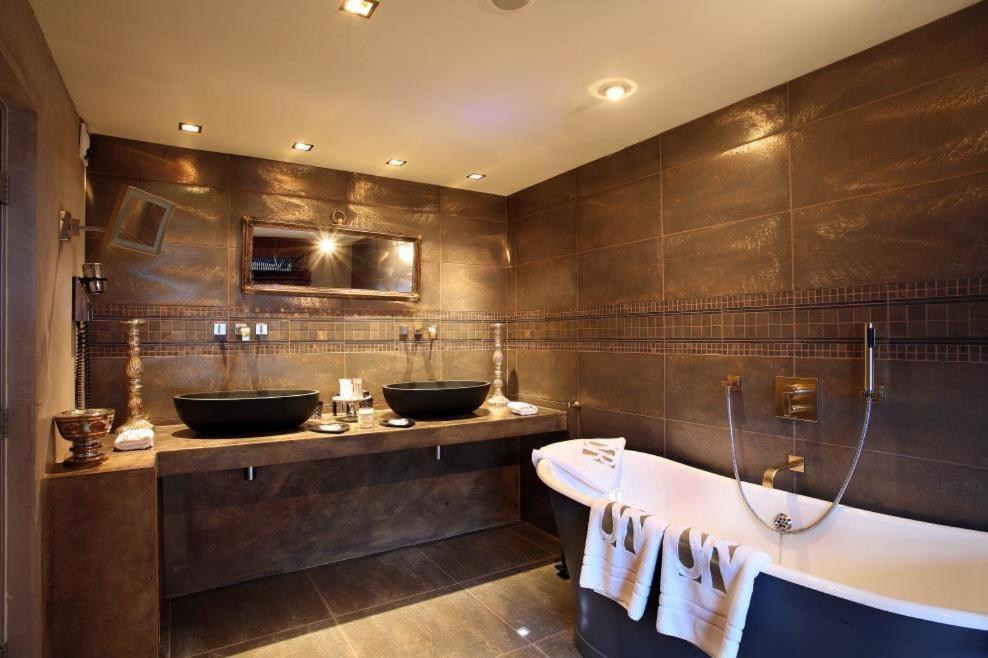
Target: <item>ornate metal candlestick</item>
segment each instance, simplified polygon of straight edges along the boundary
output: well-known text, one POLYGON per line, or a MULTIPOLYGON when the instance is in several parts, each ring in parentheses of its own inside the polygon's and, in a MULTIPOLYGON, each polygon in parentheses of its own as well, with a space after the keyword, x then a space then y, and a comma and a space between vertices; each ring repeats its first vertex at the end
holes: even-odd
POLYGON ((488 407, 503 407, 507 405, 509 401, 503 394, 502 366, 503 362, 501 335, 501 329, 503 325, 500 323, 495 323, 491 325, 494 341, 494 352, 493 356, 494 372, 494 377, 492 385, 492 394, 487 402, 488 407))
POLYGON ((129 357, 125 369, 125 373, 128 378, 128 419, 117 428, 117 434, 136 429, 155 429, 148 419, 143 407, 142 390, 143 365, 140 356, 140 345, 139 328, 147 322, 142 319, 120 321, 127 333, 128 353, 129 357))

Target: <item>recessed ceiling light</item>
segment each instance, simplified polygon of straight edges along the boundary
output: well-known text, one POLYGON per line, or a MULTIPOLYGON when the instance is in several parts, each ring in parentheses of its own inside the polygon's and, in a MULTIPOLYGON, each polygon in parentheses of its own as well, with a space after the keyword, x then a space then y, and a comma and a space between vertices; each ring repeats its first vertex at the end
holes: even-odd
POLYGON ((344 0, 340 6, 340 10, 349 13, 361 16, 369 19, 379 4, 379 0, 344 0))
POLYGON ((310 151, 314 149, 314 145, 312 144, 301 142, 295 142, 291 147, 296 150, 306 151, 310 151))
POLYGON ((407 161, 400 159, 393 158, 386 161, 387 165, 399 167, 405 165, 407 161))
POLYGON ((180 131, 194 133, 202 133, 202 125, 189 123, 185 122, 179 122, 178 127, 180 131))
POLYGON ((592 95, 598 98, 611 101, 615 101, 623 99, 633 94, 637 91, 637 84, 630 80, 626 79, 606 79, 594 83, 590 86, 589 90, 592 95))
POLYGON ((466 177, 469 179, 476 180, 480 180, 486 177, 486 175, 481 173, 471 173, 466 177))

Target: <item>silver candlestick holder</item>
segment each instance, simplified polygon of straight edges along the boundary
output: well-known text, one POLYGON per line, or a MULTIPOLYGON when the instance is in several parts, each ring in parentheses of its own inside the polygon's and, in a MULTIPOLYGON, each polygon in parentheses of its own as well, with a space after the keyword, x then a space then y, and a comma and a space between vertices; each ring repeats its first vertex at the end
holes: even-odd
POLYGON ((494 377, 492 385, 492 393, 487 402, 487 406, 495 408, 500 407, 504 407, 508 404, 509 400, 503 393, 502 365, 503 361, 501 331, 503 324, 499 323, 495 323, 491 325, 494 342, 493 365, 494 363, 494 377))

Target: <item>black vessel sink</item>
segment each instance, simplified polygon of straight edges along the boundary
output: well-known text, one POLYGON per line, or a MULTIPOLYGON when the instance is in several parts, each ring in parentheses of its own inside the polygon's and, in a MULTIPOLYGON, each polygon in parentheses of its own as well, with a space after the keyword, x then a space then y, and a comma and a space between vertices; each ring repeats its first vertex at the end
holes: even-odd
POLYGON ((311 416, 318 400, 318 392, 314 390, 268 389, 195 393, 174 396, 174 404, 179 416, 186 425, 197 432, 212 434, 226 434, 242 432, 258 433, 298 427, 311 416))
POLYGON ((450 380, 446 381, 424 381, 397 383, 384 386, 383 393, 388 405, 399 415, 413 418, 453 416, 467 414, 475 410, 484 402, 490 387, 490 382, 450 380))

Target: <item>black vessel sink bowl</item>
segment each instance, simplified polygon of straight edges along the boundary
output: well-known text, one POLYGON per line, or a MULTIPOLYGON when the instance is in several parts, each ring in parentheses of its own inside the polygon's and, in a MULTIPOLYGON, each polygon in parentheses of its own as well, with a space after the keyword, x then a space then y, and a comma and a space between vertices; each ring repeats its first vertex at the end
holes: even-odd
POLYGON ((197 432, 206 434, 257 433, 296 428, 308 419, 315 409, 319 393, 313 390, 277 389, 193 393, 174 396, 174 405, 181 420, 189 427, 197 432))
POLYGON ((484 402, 490 387, 490 382, 446 380, 448 381, 424 381, 389 384, 383 387, 383 394, 388 404, 398 415, 413 418, 441 417, 463 415, 474 411, 484 402))

